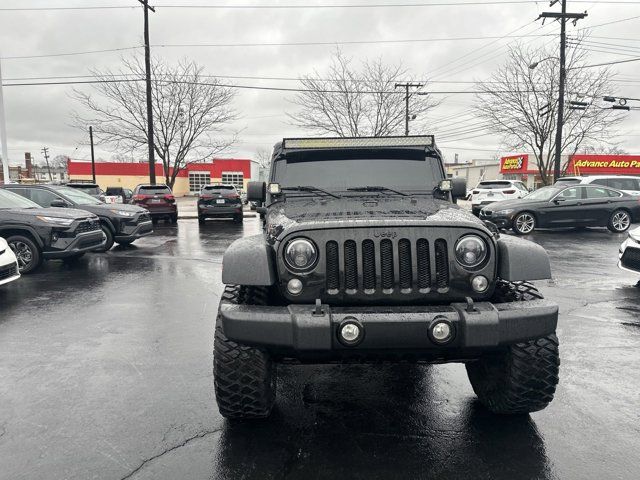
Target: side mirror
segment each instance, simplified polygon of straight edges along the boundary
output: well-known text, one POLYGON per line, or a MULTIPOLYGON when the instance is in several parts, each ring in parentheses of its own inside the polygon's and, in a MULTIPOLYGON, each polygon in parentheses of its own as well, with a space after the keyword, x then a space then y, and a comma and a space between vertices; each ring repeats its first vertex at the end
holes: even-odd
POLYGON ((553 201, 556 205, 562 202, 566 201, 566 199, 562 197, 556 197, 553 201))
POLYGON ((60 199, 57 199, 52 201, 51 200, 50 207, 66 208, 68 205, 65 201, 60 199))
POLYGON ((265 182, 248 182, 247 187, 247 200, 257 202, 264 202, 266 198, 266 186, 265 182))

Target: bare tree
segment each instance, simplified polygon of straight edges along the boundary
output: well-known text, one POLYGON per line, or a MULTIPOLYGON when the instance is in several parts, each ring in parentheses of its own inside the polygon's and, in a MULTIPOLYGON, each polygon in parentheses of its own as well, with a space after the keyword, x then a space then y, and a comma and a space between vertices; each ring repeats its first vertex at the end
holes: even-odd
MULTIPOLYGON (((334 135, 342 137, 375 136, 385 136, 403 133, 405 116, 405 105, 404 90, 395 90, 395 84, 409 78, 409 72, 401 64, 393 65, 386 64, 380 59, 362 61, 360 70, 353 68, 352 59, 345 56, 337 49, 333 56, 331 64, 326 74, 314 73, 300 78, 301 90, 291 102, 300 109, 287 115, 293 124, 316 133, 334 135)), ((410 100, 410 115, 420 116, 436 104, 426 97, 413 94, 410 100)))
MULTIPOLYGON (((506 63, 495 71, 489 81, 477 83, 477 89, 481 92, 477 95, 474 109, 487 131, 501 135, 503 143, 509 148, 515 150, 525 148, 533 152, 543 183, 548 184, 551 179, 550 171, 554 159, 558 104, 559 63, 557 59, 557 51, 544 48, 527 48, 522 45, 515 45, 510 51, 506 63)), ((584 68, 587 62, 585 49, 571 48, 567 53, 566 99, 589 103, 585 110, 576 110, 564 107, 562 152, 570 155, 590 144, 609 144, 615 136, 616 127, 624 116, 618 112, 598 106, 597 101, 612 91, 612 71, 607 68, 584 68)))
MULTIPOLYGON (((235 138, 223 139, 217 136, 224 125, 236 118, 231 106, 235 91, 221 85, 216 79, 203 81, 203 69, 194 62, 184 61, 175 66, 170 66, 155 58, 152 63, 152 79, 155 151, 163 165, 166 183, 172 188, 180 171, 193 164, 215 157, 234 143, 235 138)), ((73 124, 86 131, 88 124, 93 126, 95 136, 99 142, 111 147, 117 152, 132 152, 145 148, 148 142, 147 133, 146 100, 144 78, 144 65, 136 58, 123 60, 123 67, 118 71, 91 71, 99 81, 95 86, 97 95, 75 90, 73 95, 83 107, 84 113, 73 112, 73 124)))

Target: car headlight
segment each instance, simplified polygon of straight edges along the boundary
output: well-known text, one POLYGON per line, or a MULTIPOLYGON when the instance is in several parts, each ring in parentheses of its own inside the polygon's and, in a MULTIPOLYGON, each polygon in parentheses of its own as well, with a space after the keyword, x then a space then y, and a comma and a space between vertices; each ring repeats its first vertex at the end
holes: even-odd
POLYGON ((44 222, 60 226, 70 226, 74 221, 74 219, 63 218, 59 217, 39 216, 37 216, 38 219, 44 222))
POLYGON ((507 215, 511 214, 514 210, 515 209, 503 209, 505 210, 500 210, 495 212, 496 215, 507 215))
POLYGON ((455 248, 455 255, 458 262, 465 268, 473 268, 482 264, 487 257, 488 253, 485 241, 477 235, 468 235, 460 238, 457 242, 455 248))
POLYGON ((288 242, 284 251, 284 259, 287 266, 293 270, 298 271, 309 270, 315 265, 318 259, 317 247, 310 240, 303 238, 297 238, 288 242))
POLYGON ((127 217, 131 217, 135 216, 137 212, 126 211, 124 210, 111 209, 110 211, 116 214, 117 215, 127 217))

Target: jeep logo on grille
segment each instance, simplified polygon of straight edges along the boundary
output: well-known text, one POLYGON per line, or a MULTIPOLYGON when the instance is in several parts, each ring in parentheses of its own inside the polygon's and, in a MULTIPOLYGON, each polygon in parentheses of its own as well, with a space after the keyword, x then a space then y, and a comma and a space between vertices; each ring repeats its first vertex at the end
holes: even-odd
POLYGON ((397 232, 393 231, 375 231, 374 233, 374 237, 379 238, 386 238, 395 239, 397 236, 397 232))

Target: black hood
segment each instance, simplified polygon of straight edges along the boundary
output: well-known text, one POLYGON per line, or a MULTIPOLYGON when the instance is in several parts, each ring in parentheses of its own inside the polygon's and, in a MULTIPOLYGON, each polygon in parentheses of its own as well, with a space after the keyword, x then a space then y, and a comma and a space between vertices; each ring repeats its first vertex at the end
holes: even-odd
POLYGON ((85 205, 75 207, 95 214, 99 216, 106 216, 117 215, 111 210, 117 210, 130 212, 135 214, 138 213, 142 213, 146 211, 146 209, 135 205, 114 203, 115 204, 107 204, 85 205))
POLYGON ((92 213, 82 210, 70 208, 60 208, 51 207, 47 208, 16 208, 0 210, 0 212, 4 212, 8 216, 14 217, 24 216, 28 217, 43 216, 70 219, 74 220, 79 219, 95 218, 92 213))
POLYGON ((311 197, 297 198, 289 196, 286 200, 272 204, 268 209, 266 217, 267 231, 273 232, 276 236, 284 230, 295 225, 301 226, 334 223, 343 223, 353 221, 372 223, 379 221, 385 223, 394 222, 419 221, 437 224, 448 223, 484 224, 469 212, 448 201, 436 199, 430 196, 409 196, 405 197, 393 196, 352 196, 335 199, 326 197, 322 198, 311 197))
POLYGON ((542 205, 548 202, 545 201, 535 200, 529 200, 528 201, 526 197, 521 199, 514 199, 506 200, 495 202, 485 206, 486 210, 495 211, 509 209, 519 209, 527 207, 534 206, 542 205))

